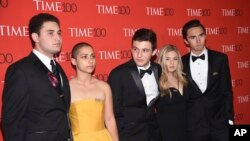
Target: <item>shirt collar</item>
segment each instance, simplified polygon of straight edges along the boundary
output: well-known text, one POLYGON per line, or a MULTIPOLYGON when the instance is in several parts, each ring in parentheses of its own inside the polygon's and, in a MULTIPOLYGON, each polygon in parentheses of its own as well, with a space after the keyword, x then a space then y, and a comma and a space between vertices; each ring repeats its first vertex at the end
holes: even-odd
POLYGON ((147 69, 151 66, 151 62, 149 62, 148 66, 144 67, 141 67, 137 66, 138 70, 143 69, 141 70, 146 70, 147 69))
POLYGON ((199 56, 203 54, 204 54, 206 58, 208 53, 208 52, 206 48, 207 47, 205 47, 202 52, 198 55, 195 54, 191 52, 191 56, 189 57, 194 56, 199 56))
POLYGON ((202 61, 206 61, 208 57, 208 51, 206 47, 205 47, 203 51, 198 55, 195 54, 191 52, 190 55, 190 62, 194 63, 192 60, 192 56, 199 56, 203 54, 205 55, 205 60, 202 61))
POLYGON ((42 63, 50 70, 51 70, 51 68, 50 61, 54 59, 52 59, 50 58, 40 52, 35 49, 32 50, 35 55, 39 58, 39 61, 40 59, 42 63))

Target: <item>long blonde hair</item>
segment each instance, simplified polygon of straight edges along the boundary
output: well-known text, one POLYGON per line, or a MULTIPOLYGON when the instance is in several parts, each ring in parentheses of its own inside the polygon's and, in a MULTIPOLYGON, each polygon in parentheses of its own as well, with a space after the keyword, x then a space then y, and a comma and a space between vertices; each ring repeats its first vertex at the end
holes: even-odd
POLYGON ((180 82, 184 87, 187 83, 187 81, 184 76, 186 74, 183 71, 183 66, 180 53, 178 49, 173 45, 168 44, 164 46, 160 49, 160 50, 158 54, 157 61, 161 66, 162 68, 162 73, 159 81, 159 85, 161 93, 162 96, 170 92, 168 90, 169 87, 167 81, 168 83, 168 79, 167 72, 168 74, 168 69, 166 65, 166 54, 169 52, 173 51, 177 53, 178 57, 178 62, 176 70, 174 73, 174 75, 177 79, 179 84, 180 82))

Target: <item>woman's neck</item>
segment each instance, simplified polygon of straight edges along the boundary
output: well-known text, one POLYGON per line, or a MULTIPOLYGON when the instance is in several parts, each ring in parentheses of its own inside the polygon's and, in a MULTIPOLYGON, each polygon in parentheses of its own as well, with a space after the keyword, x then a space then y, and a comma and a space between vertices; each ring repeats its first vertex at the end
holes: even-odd
POLYGON ((85 73, 77 73, 76 78, 77 81, 82 84, 87 85, 85 84, 90 84, 92 82, 93 76, 91 74, 85 73))

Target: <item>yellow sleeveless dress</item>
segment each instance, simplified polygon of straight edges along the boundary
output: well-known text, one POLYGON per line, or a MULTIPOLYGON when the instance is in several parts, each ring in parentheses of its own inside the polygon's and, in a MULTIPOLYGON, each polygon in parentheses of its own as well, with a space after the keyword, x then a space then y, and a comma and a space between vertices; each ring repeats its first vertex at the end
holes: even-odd
POLYGON ((111 135, 109 133, 104 124, 104 102, 103 100, 91 99, 84 99, 75 102, 71 104, 69 114, 72 130, 73 137, 74 141, 112 141, 111 135))

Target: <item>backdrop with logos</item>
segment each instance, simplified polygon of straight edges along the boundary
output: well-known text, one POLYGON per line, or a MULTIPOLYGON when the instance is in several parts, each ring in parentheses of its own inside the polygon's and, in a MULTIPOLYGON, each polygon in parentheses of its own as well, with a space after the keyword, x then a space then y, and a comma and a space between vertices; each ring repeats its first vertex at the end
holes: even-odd
MULTIPOLYGON (((29 0, 25 1, 13 0, 0 0, 0 90, 2 95, 4 83, 4 78, 7 67, 14 62, 29 54, 32 48, 28 35, 28 23, 30 18, 34 15, 42 12, 46 12, 55 15, 60 19, 63 39, 63 46, 62 51, 57 59, 64 69, 69 79, 74 75, 74 70, 71 66, 70 60, 72 47, 77 43, 84 41, 93 45, 96 54, 97 62, 97 66, 94 75, 99 79, 106 81, 111 69, 131 58, 131 38, 136 30, 143 27, 152 29, 157 33, 158 41, 158 49, 165 44, 174 44, 180 49, 182 56, 189 51, 183 41, 181 34, 181 29, 184 23, 192 19, 198 19, 206 26, 207 40, 208 48, 222 52, 228 55, 231 72, 234 97, 235 120, 236 124, 250 124, 250 92, 250 59, 249 55, 250 49, 250 12, 248 0, 233 0, 207 1, 193 0, 189 1, 183 0, 135 0, 93 0, 89 1, 75 0, 29 0)), ((2 104, 0 103, 0 109, 2 104)))

